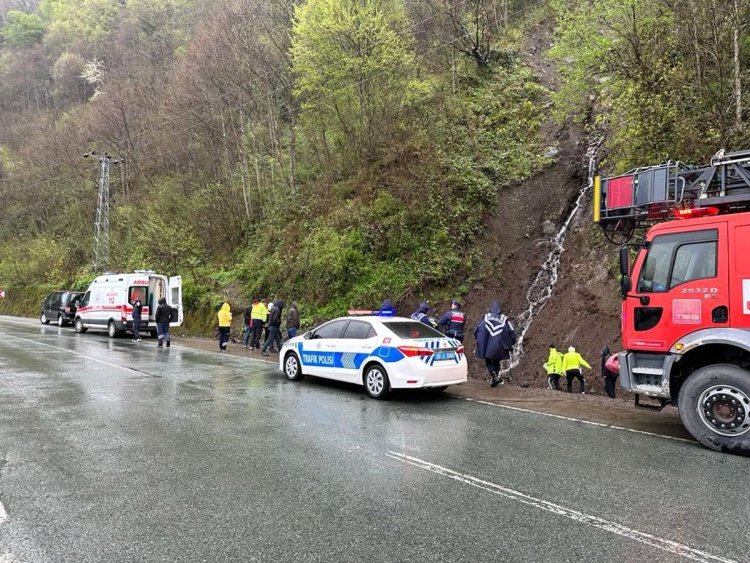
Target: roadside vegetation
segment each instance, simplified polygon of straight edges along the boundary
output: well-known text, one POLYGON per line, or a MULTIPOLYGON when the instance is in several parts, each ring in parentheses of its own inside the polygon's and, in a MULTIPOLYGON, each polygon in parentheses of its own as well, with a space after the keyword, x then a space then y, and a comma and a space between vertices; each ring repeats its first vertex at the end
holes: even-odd
POLYGON ((745 93, 749 52, 747 0, 708 1, 584 0, 132 0, 6 0, 0 3, 0 284, 9 294, 0 311, 36 315, 36 302, 26 306, 13 297, 64 287, 83 288, 90 281, 98 170, 82 153, 98 149, 126 159, 112 170, 110 270, 153 269, 162 273, 183 275, 189 330, 204 333, 213 323, 214 308, 226 297, 237 307, 256 295, 298 300, 305 321, 334 316, 351 307, 377 306, 385 296, 398 300, 431 292, 443 295, 466 295, 481 249, 477 247, 487 219, 502 203, 503 188, 528 178, 546 164, 550 119, 582 121, 607 132, 605 168, 615 172, 672 158, 701 163, 718 149, 748 146, 745 93), (551 18, 556 28, 553 43, 531 46, 550 55, 563 76, 557 92, 547 91, 519 54, 528 24, 551 18))

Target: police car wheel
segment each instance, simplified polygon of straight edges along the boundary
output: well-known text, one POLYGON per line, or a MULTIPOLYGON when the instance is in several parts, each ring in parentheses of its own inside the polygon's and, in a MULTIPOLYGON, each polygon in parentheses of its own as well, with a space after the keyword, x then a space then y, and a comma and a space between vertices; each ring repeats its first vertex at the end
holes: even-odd
POLYGON ((301 369, 299 360, 297 356, 294 352, 289 352, 285 358, 284 363, 284 372, 287 378, 292 381, 297 381, 301 379, 303 375, 301 369))
POLYGON ((371 397, 377 399, 383 399, 388 393, 390 388, 389 381, 386 371, 382 366, 376 364, 371 366, 366 370, 363 378, 366 392, 371 397))
POLYGON ((743 455, 750 455, 750 372, 733 364, 718 364, 706 366, 695 371, 687 379, 680 390, 678 404, 680 418, 690 434, 704 446, 713 450, 743 455))
POLYGON ((42 313, 40 316, 40 321, 41 323, 46 325, 50 323, 50 321, 47 317, 46 314, 42 313))

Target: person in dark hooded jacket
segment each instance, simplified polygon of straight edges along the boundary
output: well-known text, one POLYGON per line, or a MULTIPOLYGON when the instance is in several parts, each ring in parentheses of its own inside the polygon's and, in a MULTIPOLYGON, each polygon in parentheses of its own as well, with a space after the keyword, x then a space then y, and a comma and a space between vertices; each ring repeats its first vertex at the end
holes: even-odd
POLYGON ((478 358, 485 360, 487 369, 490 374, 492 387, 503 383, 502 378, 498 376, 501 361, 509 358, 512 349, 516 342, 516 334, 510 321, 502 312, 500 306, 497 302, 493 302, 489 309, 475 329, 474 334, 476 341, 476 354, 478 358))
POLYGON ((391 317, 395 316, 396 312, 395 307, 390 299, 385 299, 382 306, 378 312, 378 316, 391 317))
POLYGON ((166 342, 166 347, 170 347, 171 337, 169 333, 172 307, 167 304, 166 299, 162 297, 158 301, 158 306, 155 313, 155 319, 157 327, 158 348, 162 348, 164 342, 166 342))
POLYGON ((268 335, 262 349, 262 355, 269 356, 268 349, 275 343, 278 352, 282 347, 282 339, 280 334, 280 330, 282 314, 285 304, 283 300, 279 300, 274 303, 274 307, 269 311, 268 330, 268 335))
POLYGON ((416 311, 409 317, 413 320, 421 322, 428 325, 428 326, 432 326, 432 323, 428 314, 430 308, 428 302, 421 302, 416 311))

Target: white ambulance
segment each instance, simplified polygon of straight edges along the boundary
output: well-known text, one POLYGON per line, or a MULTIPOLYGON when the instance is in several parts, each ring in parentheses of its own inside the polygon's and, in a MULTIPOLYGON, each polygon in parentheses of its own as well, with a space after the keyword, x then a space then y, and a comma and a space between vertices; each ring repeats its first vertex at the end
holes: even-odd
POLYGON ((111 339, 133 329, 132 319, 133 305, 139 298, 143 306, 140 333, 150 333, 152 337, 156 335, 155 313, 160 299, 164 297, 173 310, 171 327, 180 326, 183 322, 182 289, 180 276, 169 277, 144 270, 137 270, 133 273, 107 274, 97 277, 90 285, 82 300, 74 321, 76 332, 83 333, 89 329, 96 330, 106 330, 111 339))

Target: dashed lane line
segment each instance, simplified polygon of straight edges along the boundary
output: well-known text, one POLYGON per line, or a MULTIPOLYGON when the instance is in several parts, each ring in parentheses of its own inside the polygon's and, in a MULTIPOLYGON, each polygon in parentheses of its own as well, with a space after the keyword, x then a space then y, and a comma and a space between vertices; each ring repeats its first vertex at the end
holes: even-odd
POLYGON ((0 524, 2 524, 7 521, 8 517, 7 513, 3 504, 1 500, 0 502, 0 524))
POLYGON ((592 426, 610 429, 626 431, 632 433, 694 444, 696 443, 694 440, 672 436, 615 425, 560 415, 500 404, 482 400, 463 397, 456 395, 448 395, 454 398, 499 408, 549 417, 572 422, 578 422, 592 426))
POLYGON ((574 521, 645 544, 651 547, 674 554, 682 558, 707 563, 737 563, 733 560, 711 554, 674 541, 636 530, 608 520, 565 507, 561 505, 532 496, 516 490, 469 475, 457 472, 445 467, 395 451, 390 451, 385 454, 393 459, 456 481, 526 505, 531 506, 574 521))

